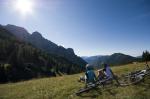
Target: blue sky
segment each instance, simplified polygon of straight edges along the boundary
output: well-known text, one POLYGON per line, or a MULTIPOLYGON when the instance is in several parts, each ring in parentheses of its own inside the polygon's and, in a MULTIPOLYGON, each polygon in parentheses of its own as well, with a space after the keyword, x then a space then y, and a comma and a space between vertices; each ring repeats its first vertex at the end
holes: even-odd
POLYGON ((150 1, 148 0, 30 0, 34 2, 33 13, 24 17, 20 15, 17 11, 14 11, 12 4, 12 0, 0 0, 0 24, 4 25, 8 24, 12 24, 24 27, 31 33, 35 31, 39 31, 44 37, 59 45, 62 45, 67 48, 69 47, 73 48, 76 54, 80 56, 84 56, 103 55, 111 54, 117 52, 119 52, 135 56, 137 56, 141 54, 143 50, 150 50, 150 1))

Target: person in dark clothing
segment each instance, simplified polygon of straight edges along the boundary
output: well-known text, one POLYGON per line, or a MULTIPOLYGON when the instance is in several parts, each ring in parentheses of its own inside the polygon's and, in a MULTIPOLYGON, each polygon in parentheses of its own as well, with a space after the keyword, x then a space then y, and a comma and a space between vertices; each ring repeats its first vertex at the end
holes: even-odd
POLYGON ((96 80, 96 76, 94 72, 94 70, 93 70, 91 65, 87 64, 86 66, 86 70, 85 74, 86 78, 86 83, 94 83, 96 80))
POLYGON ((120 84, 117 78, 112 71, 109 65, 108 64, 104 64, 104 69, 103 69, 105 72, 106 76, 108 80, 110 79, 114 79, 117 83, 119 86, 120 84))

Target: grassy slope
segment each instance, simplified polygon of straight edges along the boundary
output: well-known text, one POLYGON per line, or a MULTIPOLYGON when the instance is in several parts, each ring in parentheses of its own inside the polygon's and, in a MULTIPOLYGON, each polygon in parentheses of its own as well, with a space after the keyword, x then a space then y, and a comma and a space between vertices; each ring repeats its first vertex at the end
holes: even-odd
MULTIPOLYGON (((74 95, 74 91, 75 92, 79 89, 85 85, 82 83, 77 82, 77 80, 81 74, 75 74, 77 75, 72 75, 59 77, 53 78, 47 78, 32 80, 23 82, 15 83, 4 84, 0 84, 0 99, 86 99, 96 98, 103 99, 148 99, 150 96, 150 79, 148 79, 143 83, 139 83, 141 84, 125 87, 117 87, 113 86, 109 88, 93 90, 89 92, 82 95, 83 96, 78 96, 74 95)), ((142 63, 138 63, 140 64, 131 64, 123 66, 115 67, 113 67, 113 71, 118 75, 126 72, 144 68, 144 64, 142 63)))

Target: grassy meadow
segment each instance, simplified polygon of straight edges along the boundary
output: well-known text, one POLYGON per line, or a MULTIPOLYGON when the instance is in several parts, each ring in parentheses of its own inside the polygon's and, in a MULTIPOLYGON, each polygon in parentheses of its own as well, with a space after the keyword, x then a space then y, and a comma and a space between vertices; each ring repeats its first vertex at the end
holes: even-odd
MULTIPOLYGON (((141 82, 140 84, 124 87, 120 87, 114 86, 116 85, 103 89, 96 89, 92 90, 87 93, 85 93, 80 96, 76 96, 74 93, 78 90, 84 86, 84 83, 80 83, 77 81, 82 74, 77 74, 73 75, 67 75, 59 77, 47 78, 35 79, 27 81, 18 82, 16 83, 0 84, 0 99, 92 99, 90 98, 99 99, 150 99, 150 79, 147 77, 145 80, 145 82, 141 82)), ((137 70, 145 68, 144 63, 137 63, 135 64, 130 64, 121 66, 113 67, 112 68, 112 69, 116 75, 118 75, 123 74, 128 72, 137 70)))

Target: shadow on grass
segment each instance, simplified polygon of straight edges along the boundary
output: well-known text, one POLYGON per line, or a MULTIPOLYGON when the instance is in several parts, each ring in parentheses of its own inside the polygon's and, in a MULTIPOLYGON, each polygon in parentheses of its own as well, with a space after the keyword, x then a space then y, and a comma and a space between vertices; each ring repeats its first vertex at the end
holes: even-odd
POLYGON ((150 79, 148 78, 146 79, 142 82, 134 86, 138 89, 137 91, 134 95, 134 98, 137 99, 150 99, 149 96, 150 98, 150 79))
POLYGON ((86 98, 96 98, 100 95, 102 95, 101 89, 97 88, 95 88, 91 90, 86 92, 79 95, 79 97, 86 98))
POLYGON ((141 83, 137 84, 137 86, 145 88, 144 89, 144 91, 149 91, 150 89, 150 76, 149 76, 145 78, 141 83))
POLYGON ((103 92, 108 92, 110 95, 115 96, 116 96, 117 92, 111 89, 112 88, 106 88, 108 89, 104 90, 100 88, 95 88, 87 92, 80 94, 79 97, 86 98, 96 98, 103 94, 103 92))

